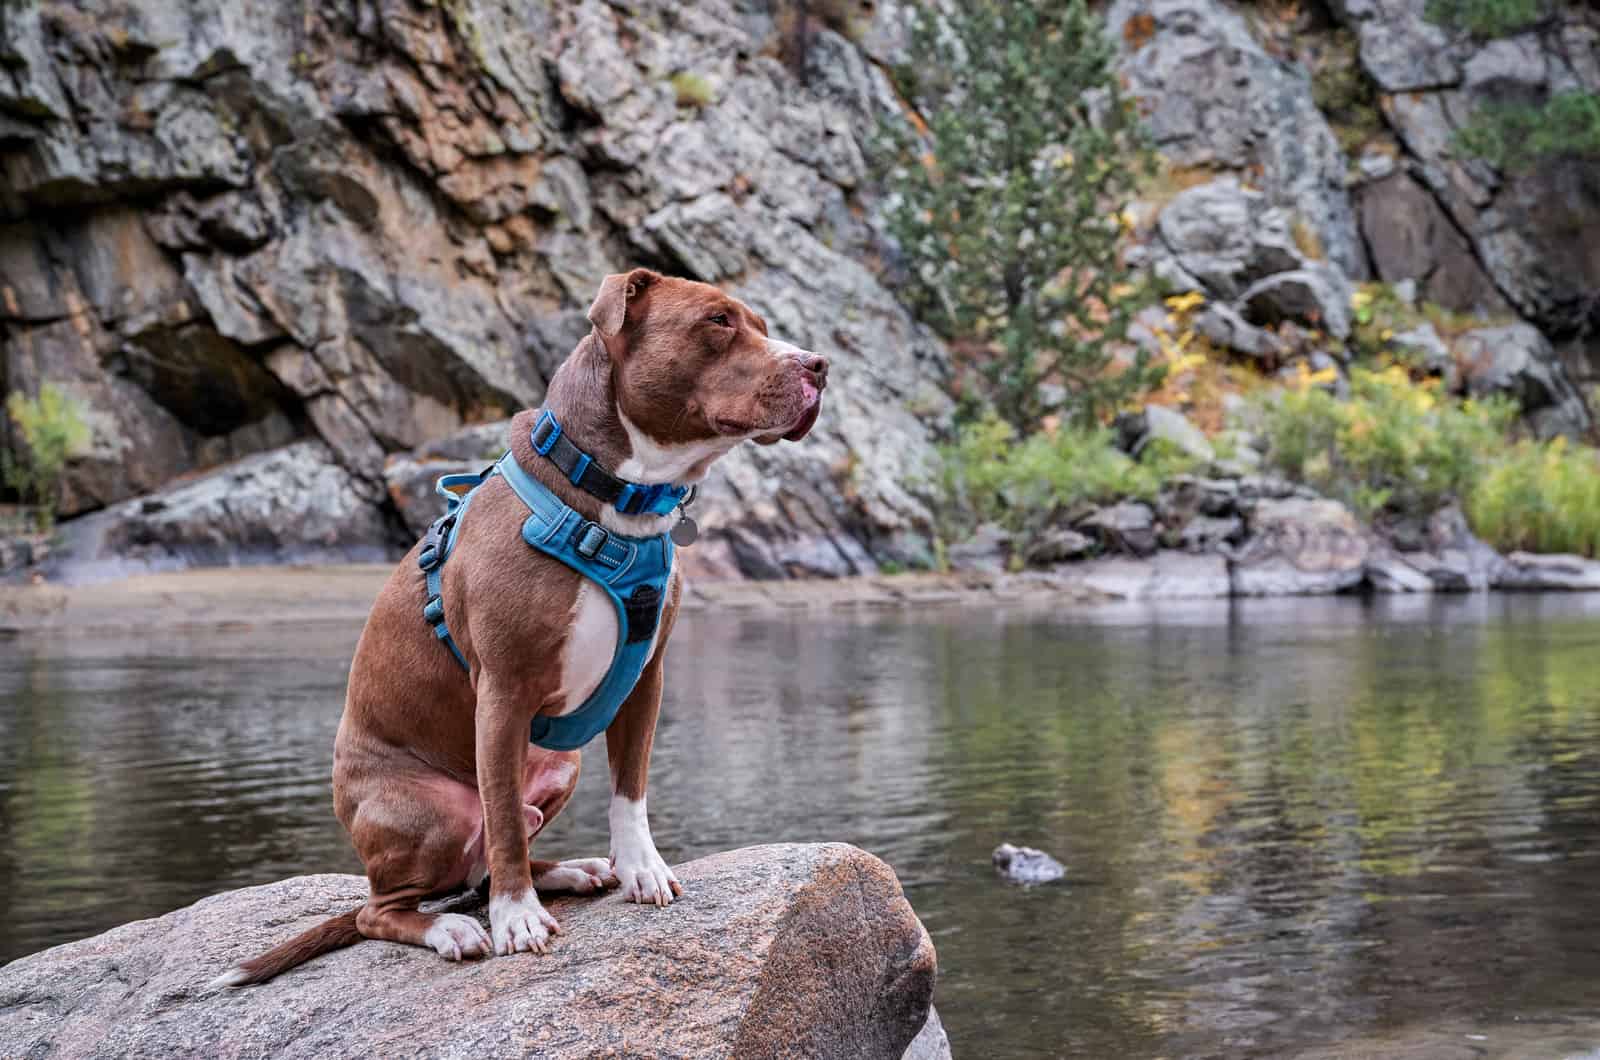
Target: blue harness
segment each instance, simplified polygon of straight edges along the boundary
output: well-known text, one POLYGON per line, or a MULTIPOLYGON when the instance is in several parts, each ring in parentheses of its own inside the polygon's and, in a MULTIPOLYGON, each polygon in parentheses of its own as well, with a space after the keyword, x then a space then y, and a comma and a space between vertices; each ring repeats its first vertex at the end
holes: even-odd
MULTIPOLYGON (((444 475, 435 488, 446 501, 446 512, 426 531, 417 562, 426 576, 427 596, 422 615, 463 669, 471 669, 447 629, 442 598, 442 569, 454 546, 460 523, 481 485, 497 474, 504 479, 530 512, 520 533, 527 545, 554 558, 600 586, 612 601, 618 617, 618 641, 610 668, 598 687, 577 710, 559 717, 535 716, 531 725, 530 742, 550 750, 565 751, 580 748, 610 725, 648 663, 672 567, 674 546, 666 534, 640 539, 613 534, 574 510, 523 469, 508 450, 493 466, 478 474, 444 475), (454 492, 461 486, 470 487, 464 495, 454 492)), ((685 487, 636 486, 614 479, 562 436, 553 416, 545 410, 533 432, 535 450, 565 470, 573 483, 594 494, 595 473, 620 485, 614 505, 629 514, 669 514, 689 492, 685 487), (558 440, 566 451, 556 455, 558 440)))

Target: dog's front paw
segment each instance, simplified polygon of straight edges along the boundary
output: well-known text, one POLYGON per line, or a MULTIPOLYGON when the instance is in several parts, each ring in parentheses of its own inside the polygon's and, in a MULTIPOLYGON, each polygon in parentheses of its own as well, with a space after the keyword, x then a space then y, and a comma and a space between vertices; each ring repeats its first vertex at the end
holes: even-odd
POLYGON ((476 919, 461 914, 445 913, 437 916, 425 933, 424 942, 448 959, 458 961, 487 955, 491 946, 491 939, 476 919))
POLYGON ((491 898, 489 910, 494 952, 501 956, 519 952, 547 953, 550 936, 561 933, 558 923, 543 907, 534 891, 530 890, 520 897, 496 896, 491 898))
POLYGON ((652 845, 644 849, 622 850, 613 858, 613 868, 622 892, 628 901, 665 907, 683 893, 681 884, 652 845))

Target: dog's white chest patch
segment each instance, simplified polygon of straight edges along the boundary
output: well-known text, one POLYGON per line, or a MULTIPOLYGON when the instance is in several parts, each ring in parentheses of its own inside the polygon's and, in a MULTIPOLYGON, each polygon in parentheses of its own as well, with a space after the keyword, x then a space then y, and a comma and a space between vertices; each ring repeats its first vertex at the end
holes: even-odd
POLYGON ((615 607, 605 591, 586 578, 581 581, 573 613, 571 631, 562 654, 562 687, 566 694, 561 715, 576 710, 597 689, 609 670, 618 645, 618 620, 615 607))

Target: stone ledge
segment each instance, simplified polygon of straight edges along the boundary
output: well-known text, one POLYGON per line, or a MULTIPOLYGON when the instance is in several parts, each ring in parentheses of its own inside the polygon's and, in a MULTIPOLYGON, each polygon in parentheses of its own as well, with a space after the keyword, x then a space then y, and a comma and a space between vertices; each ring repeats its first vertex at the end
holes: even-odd
POLYGON ((564 928, 551 953, 452 963, 420 948, 370 940, 327 955, 260 986, 209 992, 207 982, 226 968, 365 900, 365 880, 346 875, 303 876, 214 896, 174 912, 20 959, 0 970, 0 1055, 60 1058, 147 1056, 224 1058, 378 1056, 495 1057, 903 1057, 949 1057, 948 1044, 929 1009, 937 966, 933 946, 887 864, 846 844, 781 844, 728 851, 676 867, 686 894, 667 910, 628 904, 619 896, 555 899, 549 906, 564 928))

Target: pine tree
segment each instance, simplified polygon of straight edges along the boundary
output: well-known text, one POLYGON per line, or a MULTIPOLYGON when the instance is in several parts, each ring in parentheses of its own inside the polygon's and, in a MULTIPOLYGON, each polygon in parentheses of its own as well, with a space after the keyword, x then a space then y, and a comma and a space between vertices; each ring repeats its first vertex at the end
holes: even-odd
POLYGON ((1053 408, 1040 384, 1061 384, 1068 397, 1059 411, 1075 422, 1090 423, 1154 380, 1155 371, 1142 354, 1127 371, 1111 370, 1111 345, 1125 339, 1131 313, 1127 272, 1119 263, 1123 210, 1150 155, 1133 107, 1121 96, 1113 68, 1114 46, 1084 0, 1041 3, 970 0, 945 13, 924 7, 913 29, 912 61, 901 78, 915 100, 936 100, 925 137, 901 134, 890 179, 889 226, 902 254, 922 319, 951 339, 976 340, 988 351, 980 359, 992 401, 1002 416, 1025 433, 1053 408))

